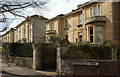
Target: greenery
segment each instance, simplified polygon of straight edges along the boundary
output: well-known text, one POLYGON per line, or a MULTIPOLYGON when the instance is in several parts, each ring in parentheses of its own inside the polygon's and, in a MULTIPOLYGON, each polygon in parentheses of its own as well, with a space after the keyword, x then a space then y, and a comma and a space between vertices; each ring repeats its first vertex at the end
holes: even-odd
POLYGON ((61 38, 59 37, 53 36, 51 39, 52 42, 54 43, 61 40, 61 38))
POLYGON ((71 44, 69 47, 69 49, 66 54, 62 55, 62 58, 65 59, 112 59, 112 50, 113 48, 117 50, 118 44, 119 46, 118 42, 110 42, 102 44, 98 44, 94 45, 96 44, 91 44, 87 42, 80 42, 82 43, 75 44, 71 44))
POLYGON ((10 56, 21 57, 32 57, 33 56, 32 43, 23 43, 25 44, 21 43, 11 43, 9 44, 3 44, 3 48, 5 48, 5 50, 8 50, 10 54, 10 56))

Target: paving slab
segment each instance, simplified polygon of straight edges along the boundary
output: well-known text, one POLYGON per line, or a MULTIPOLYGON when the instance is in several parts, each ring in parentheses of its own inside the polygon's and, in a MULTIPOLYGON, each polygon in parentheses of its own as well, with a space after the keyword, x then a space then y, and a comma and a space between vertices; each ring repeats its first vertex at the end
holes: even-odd
POLYGON ((55 72, 39 71, 35 71, 37 70, 30 69, 26 67, 24 67, 16 66, 15 64, 11 64, 9 68, 5 62, 3 65, 2 63, 2 77, 55 77, 55 72))

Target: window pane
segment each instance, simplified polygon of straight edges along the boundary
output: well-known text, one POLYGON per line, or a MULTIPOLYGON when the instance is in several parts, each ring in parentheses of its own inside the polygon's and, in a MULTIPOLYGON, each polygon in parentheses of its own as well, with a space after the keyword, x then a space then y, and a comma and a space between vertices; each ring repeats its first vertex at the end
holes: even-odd
POLYGON ((96 29, 96 42, 99 43, 103 43, 103 27, 101 26, 97 26, 96 29))
POLYGON ((66 34, 65 39, 68 40, 68 35, 67 36, 66 34))
POLYGON ((82 32, 79 32, 79 41, 82 41, 82 32))
POLYGON ((92 11, 92 7, 91 10, 91 18, 93 16, 92 11))
POLYGON ((97 6, 95 6, 94 9, 94 16, 97 16, 97 6))
POLYGON ((66 18, 65 25, 66 29, 68 26, 68 22, 66 18))
POLYGON ((53 24, 51 22, 51 31, 52 29, 53 24))
POLYGON ((79 24, 82 24, 82 15, 80 15, 79 18, 79 24))
POLYGON ((89 39, 92 44, 93 42, 93 27, 89 27, 89 39))
POLYGON ((101 14, 101 9, 100 4, 98 8, 99 8, 99 17, 101 14))
POLYGON ((88 28, 90 29, 90 35, 93 35, 93 27, 88 28))

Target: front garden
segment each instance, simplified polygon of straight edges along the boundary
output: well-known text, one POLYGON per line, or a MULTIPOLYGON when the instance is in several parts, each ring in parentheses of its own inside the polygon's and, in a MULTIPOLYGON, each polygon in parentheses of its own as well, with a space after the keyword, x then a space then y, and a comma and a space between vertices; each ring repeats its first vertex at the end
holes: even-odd
POLYGON ((7 44, 9 43, 4 43, 3 45, 2 43, 2 47, 6 50, 3 51, 3 53, 8 54, 11 56, 18 57, 28 57, 32 58, 33 56, 33 54, 32 43, 13 43, 7 44))
POLYGON ((72 44, 70 45, 68 51, 67 50, 66 54, 62 55, 62 59, 93 59, 97 60, 102 59, 117 59, 118 58, 117 55, 118 57, 118 52, 117 52, 119 45, 118 47, 119 43, 120 42, 109 42, 102 44, 92 44, 88 42, 80 42, 82 43, 72 44))

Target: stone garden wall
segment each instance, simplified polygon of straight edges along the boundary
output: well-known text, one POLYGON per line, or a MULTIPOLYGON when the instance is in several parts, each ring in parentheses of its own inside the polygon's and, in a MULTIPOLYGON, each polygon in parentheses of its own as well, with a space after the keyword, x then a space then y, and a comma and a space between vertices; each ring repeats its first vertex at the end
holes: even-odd
POLYGON ((61 60, 61 69, 62 67, 61 71, 62 69, 61 75, 71 77, 117 77, 118 75, 118 61, 116 60, 117 61, 107 60, 98 60, 100 61, 96 60, 61 60))
POLYGON ((11 57, 11 62, 14 63, 19 66, 31 68, 32 70, 33 66, 33 59, 32 58, 22 57, 11 57))

